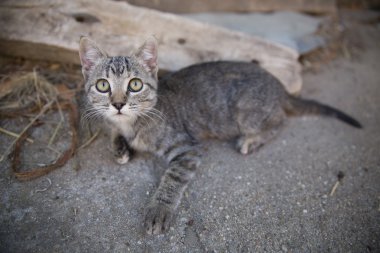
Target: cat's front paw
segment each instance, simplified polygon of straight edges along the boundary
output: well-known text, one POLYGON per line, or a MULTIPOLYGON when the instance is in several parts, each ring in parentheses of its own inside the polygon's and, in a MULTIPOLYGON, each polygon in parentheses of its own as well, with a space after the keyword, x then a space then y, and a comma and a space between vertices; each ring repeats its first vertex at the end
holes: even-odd
POLYGON ((130 159, 131 152, 129 148, 128 144, 124 137, 120 136, 119 136, 115 138, 113 144, 113 151, 115 159, 118 164, 126 164, 130 159))
POLYGON ((129 154, 125 154, 121 156, 119 156, 119 157, 115 155, 116 161, 117 163, 121 165, 125 164, 129 161, 130 157, 129 154))
POLYGON ((173 212, 175 211, 171 208, 162 204, 155 204, 157 205, 152 205, 147 208, 146 216, 145 217, 144 226, 146 233, 150 235, 155 234, 160 234, 165 232, 169 229, 171 221, 173 217, 173 212))

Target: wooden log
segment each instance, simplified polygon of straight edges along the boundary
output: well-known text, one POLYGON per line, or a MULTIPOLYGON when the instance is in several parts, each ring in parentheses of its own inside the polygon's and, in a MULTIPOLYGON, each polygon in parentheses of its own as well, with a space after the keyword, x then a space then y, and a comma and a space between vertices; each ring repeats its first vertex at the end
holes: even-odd
POLYGON ((111 55, 129 55, 141 45, 146 37, 153 34, 159 40, 159 64, 161 69, 173 71, 195 63, 216 60, 226 60, 257 61, 265 68, 278 78, 291 93, 298 93, 301 88, 300 66, 298 62, 298 53, 289 48, 271 43, 261 39, 183 18, 176 15, 133 6, 126 3, 103 0, 92 1, 86 0, 75 1, 57 0, 20 0, 16 1, 3 1, 0 5, 0 53, 11 56, 79 64, 78 49, 78 43, 81 35, 87 35, 91 37, 111 55))
POLYGON ((152 8, 158 10, 167 12, 180 13, 214 12, 261 12, 282 11, 286 10, 316 13, 336 13, 336 0, 256 0, 193 0, 189 1, 177 0, 121 0, 137 6, 152 8))

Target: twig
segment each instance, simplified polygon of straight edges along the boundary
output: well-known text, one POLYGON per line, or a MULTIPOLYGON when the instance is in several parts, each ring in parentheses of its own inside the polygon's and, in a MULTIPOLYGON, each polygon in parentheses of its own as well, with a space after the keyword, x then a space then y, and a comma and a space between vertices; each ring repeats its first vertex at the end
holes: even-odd
POLYGON ((20 172, 18 168, 20 165, 20 155, 23 142, 27 136, 27 132, 23 133, 15 144, 12 160, 12 169, 17 179, 24 181, 33 179, 47 174, 52 171, 58 168, 63 166, 74 154, 76 149, 77 143, 77 133, 76 129, 78 121, 78 113, 76 105, 72 103, 68 102, 61 105, 64 109, 69 111, 69 118, 71 131, 72 135, 70 147, 65 151, 62 154, 56 161, 50 164, 27 171, 20 172))
POLYGON ((54 131, 50 139, 49 138, 48 147, 50 147, 52 143, 53 143, 55 139, 57 134, 61 127, 63 122, 61 121, 60 121, 54 131))
POLYGON ((4 159, 6 155, 7 155, 14 145, 27 130, 34 124, 36 120, 40 117, 50 108, 54 101, 55 100, 51 100, 41 108, 41 110, 31 121, 22 131, 19 135, 20 136, 16 138, 6 150, 0 158, 0 162, 2 162, 4 159))
POLYGON ((337 181, 334 185, 330 193, 330 196, 333 196, 337 188, 340 184, 340 183, 344 177, 345 176, 343 172, 341 171, 339 171, 337 175, 337 181))
POLYGON ((49 184, 48 186, 42 189, 38 189, 34 191, 35 193, 47 191, 50 187, 52 184, 51 180, 48 178, 46 178, 49 184))
MULTIPOLYGON (((13 137, 18 138, 20 137, 20 135, 11 131, 5 129, 1 127, 0 128, 0 132, 2 133, 13 137)), ((30 138, 27 138, 26 141, 28 141, 30 143, 34 143, 34 140, 30 138)))
POLYGON ((48 149, 54 152, 60 156, 61 154, 62 156, 62 152, 61 152, 50 146, 47 146, 48 149))
POLYGON ((78 212, 78 208, 73 207, 74 216, 77 216, 78 212))
POLYGON ((333 196, 336 190, 340 183, 338 180, 334 185, 330 193, 330 196, 333 196))
POLYGON ((64 118, 61 107, 58 101, 56 99, 55 101, 57 105, 58 110, 61 118, 60 121, 54 131, 48 143, 49 148, 54 141, 58 132, 60 129, 64 121, 64 118))
POLYGON ((37 73, 35 69, 33 69, 33 81, 34 81, 33 83, 35 87, 36 91, 37 101, 38 106, 41 108, 41 102, 40 95, 38 91, 39 90, 37 77, 37 73))
POLYGON ((100 130, 98 130, 95 134, 91 136, 88 140, 77 149, 78 150, 82 149, 86 147, 92 143, 96 138, 99 134, 100 132, 100 130))

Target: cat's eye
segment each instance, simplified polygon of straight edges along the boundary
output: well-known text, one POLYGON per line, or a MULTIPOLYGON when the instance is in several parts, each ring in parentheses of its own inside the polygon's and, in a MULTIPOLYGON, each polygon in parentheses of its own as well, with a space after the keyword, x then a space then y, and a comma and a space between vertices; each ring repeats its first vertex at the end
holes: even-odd
POLYGON ((104 93, 108 92, 110 89, 110 85, 108 81, 104 79, 99 79, 96 84, 96 88, 99 92, 104 93))
POLYGON ((141 80, 137 78, 133 78, 129 83, 128 89, 133 92, 137 92, 141 90, 143 88, 143 84, 141 80))

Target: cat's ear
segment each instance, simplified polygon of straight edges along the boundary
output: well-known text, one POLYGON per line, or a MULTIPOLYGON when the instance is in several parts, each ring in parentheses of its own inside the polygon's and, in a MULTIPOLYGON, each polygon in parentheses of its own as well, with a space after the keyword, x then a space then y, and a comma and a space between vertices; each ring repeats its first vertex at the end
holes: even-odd
POLYGON ((94 68, 98 62, 102 59, 107 57, 106 53, 101 50, 96 44, 96 43, 88 38, 89 37, 82 36, 80 39, 79 54, 82 67, 82 72, 84 76, 84 77, 87 81, 87 79, 90 73, 94 68))
POLYGON ((136 56, 139 62, 143 65, 145 69, 155 77, 157 78, 158 67, 157 60, 157 55, 158 57, 157 50, 157 40, 152 36, 146 40, 146 41, 143 46, 139 49, 135 56, 136 56))

